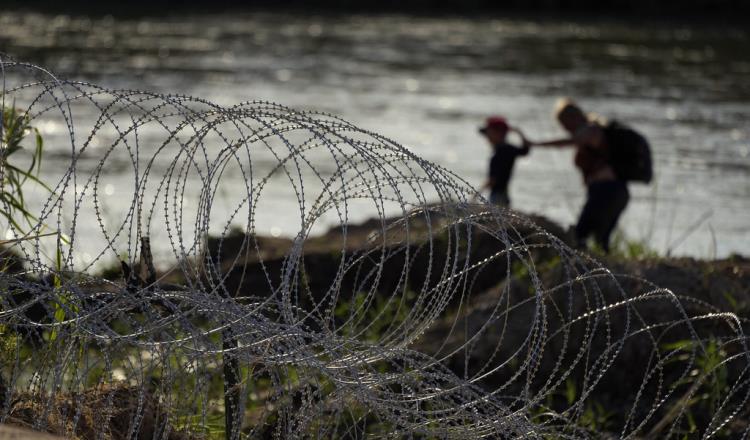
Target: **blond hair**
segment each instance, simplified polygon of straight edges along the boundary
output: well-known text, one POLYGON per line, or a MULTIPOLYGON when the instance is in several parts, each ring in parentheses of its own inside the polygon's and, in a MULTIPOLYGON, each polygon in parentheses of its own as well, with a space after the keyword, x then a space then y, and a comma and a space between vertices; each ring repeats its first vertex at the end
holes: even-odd
POLYGON ((592 123, 600 125, 606 125, 609 121, 604 117, 595 113, 587 113, 583 111, 579 105, 569 98, 560 98, 556 103, 554 112, 555 116, 558 120, 570 117, 581 116, 586 120, 592 123))
POLYGON ((574 101, 569 98, 562 98, 557 101, 555 108, 555 117, 559 120, 566 117, 572 116, 576 116, 580 115, 586 118, 586 114, 582 110, 574 101))

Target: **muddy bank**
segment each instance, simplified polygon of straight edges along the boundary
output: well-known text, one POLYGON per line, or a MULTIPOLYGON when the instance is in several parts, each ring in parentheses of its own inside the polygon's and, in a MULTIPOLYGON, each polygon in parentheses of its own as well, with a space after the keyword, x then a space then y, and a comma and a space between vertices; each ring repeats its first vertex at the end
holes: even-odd
MULTIPOLYGON (((703 431, 721 398, 742 398, 747 385, 732 397, 728 391, 748 363, 738 332, 750 330, 750 259, 739 257, 714 261, 651 257, 595 256, 569 249, 570 239, 562 228, 544 219, 513 215, 465 224, 437 215, 388 221, 372 221, 332 229, 323 236, 298 240, 253 236, 237 231, 221 239, 207 238, 205 258, 194 280, 160 273, 158 285, 146 286, 141 294, 190 285, 235 298, 238 302, 258 304, 258 300, 291 301, 298 315, 266 316, 278 320, 296 319, 314 333, 350 337, 400 350, 413 350, 433 356, 456 375, 485 390, 508 396, 508 407, 526 412, 535 422, 546 423, 550 414, 561 415, 592 431, 618 431, 632 420, 648 419, 642 432, 658 439, 688 392, 695 392, 688 405, 689 421, 703 431), (705 378, 705 384, 691 388, 697 378, 705 378), (394 298, 403 309, 390 307, 394 298)), ((89 389, 76 394, 41 397, 20 393, 8 404, 8 423, 29 426, 45 416, 48 432, 89 438, 99 426, 108 426, 107 438, 124 438, 136 430, 141 439, 154 437, 184 438, 169 421, 165 410, 143 388, 114 384, 89 389)), ((748 414, 745 408, 723 430, 730 436, 747 429, 748 414)), ((112 286, 122 286, 115 294, 128 295, 127 280, 116 276, 112 286)), ((260 432, 272 432, 275 422, 254 421, 260 432)))
MULTIPOLYGON (((457 252, 450 247, 470 243, 466 256, 471 266, 488 258, 494 258, 498 263, 482 268, 475 273, 469 270, 474 285, 468 290, 475 295, 497 287, 515 268, 508 268, 508 258, 499 258, 498 254, 509 253, 511 259, 533 260, 544 277, 555 277, 545 270, 560 264, 561 254, 572 250, 560 251, 559 246, 573 246, 573 241, 567 230, 542 216, 510 216, 502 234, 493 234, 476 228, 469 232, 441 225, 442 218, 433 218, 429 228, 422 219, 413 220, 407 238, 401 227, 389 229, 382 235, 384 224, 377 220, 332 229, 322 236, 307 238, 302 246, 295 248, 291 239, 246 235, 237 231, 222 239, 209 238, 207 247, 214 270, 222 275, 221 280, 230 296, 266 296, 276 291, 291 249, 296 249, 293 258, 301 258, 311 300, 317 300, 335 280, 351 291, 375 285, 380 292, 390 292, 405 285, 414 290, 429 290, 442 281, 440 269, 450 265, 457 252), (363 274, 379 273, 376 283, 363 274), (351 261, 357 262, 342 269, 342 263, 351 261)), ((633 258, 615 252, 611 256, 581 252, 581 257, 590 261, 589 266, 606 267, 617 276, 623 290, 631 292, 641 291, 648 286, 668 289, 676 295, 718 310, 747 314, 750 309, 750 258, 737 255, 727 259, 713 260, 661 257, 648 254, 633 258)), ((558 274, 557 281, 563 281, 563 274, 558 274)))
MULTIPOLYGON (((423 299, 445 294, 443 273, 462 257, 467 268, 460 276, 462 285, 441 307, 442 313, 419 337, 408 342, 408 347, 439 359, 456 374, 489 390, 499 390, 512 396, 529 394, 543 396, 535 403, 560 413, 569 409, 571 394, 577 399, 584 395, 580 411, 599 421, 589 427, 600 431, 627 424, 629 420, 646 419, 652 438, 663 434, 687 394, 698 393, 686 410, 690 423, 700 428, 710 425, 717 399, 724 398, 732 381, 742 377, 747 361, 745 341, 736 337, 750 328, 750 259, 739 256, 711 261, 681 258, 605 256, 577 253, 561 245, 572 241, 562 228, 540 217, 531 223, 521 216, 509 218, 503 236, 479 228, 459 237, 449 228, 439 230, 439 221, 433 225, 435 233, 405 242, 400 236, 391 241, 376 239, 383 225, 373 221, 347 227, 345 243, 340 227, 322 237, 310 240, 301 259, 305 282, 294 298, 304 311, 328 302, 355 305, 358 292, 375 290, 381 298, 402 298, 400 291, 413 290, 423 299), (450 250, 471 241, 471 250, 459 257, 450 250), (695 389, 689 386, 705 373, 704 382, 695 389), (336 297, 331 297, 331 286, 336 286, 336 297), (715 364, 720 366, 708 372, 702 371, 715 364)), ((234 295, 273 295, 279 291, 277 281, 284 275, 285 259, 281 257, 292 242, 237 236, 228 240, 233 251, 223 255, 214 241, 209 248, 224 269, 224 283, 234 295), (258 243, 259 251, 240 253, 237 241, 258 243), (259 256, 272 257, 259 264, 259 256)), ((743 411, 725 429, 729 436, 747 429, 748 410, 743 411)), ((377 315, 377 319, 398 321, 401 317, 388 311, 377 315)), ((409 306, 417 309, 424 306, 418 302, 409 306)))

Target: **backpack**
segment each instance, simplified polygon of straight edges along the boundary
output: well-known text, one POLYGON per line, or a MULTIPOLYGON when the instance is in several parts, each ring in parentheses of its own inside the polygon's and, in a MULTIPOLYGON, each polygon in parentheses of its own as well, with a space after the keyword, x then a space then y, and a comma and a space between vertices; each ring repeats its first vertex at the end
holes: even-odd
POLYGON ((605 138, 609 151, 609 161, 618 178, 625 181, 635 181, 649 183, 653 176, 651 153, 649 143, 640 133, 616 121, 612 121, 604 127, 605 138))

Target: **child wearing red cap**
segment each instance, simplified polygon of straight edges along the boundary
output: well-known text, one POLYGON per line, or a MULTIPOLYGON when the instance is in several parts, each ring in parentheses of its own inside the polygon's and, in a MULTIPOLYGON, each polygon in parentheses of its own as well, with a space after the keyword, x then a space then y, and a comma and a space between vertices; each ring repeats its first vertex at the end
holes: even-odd
POLYGON ((530 148, 530 143, 520 131, 509 126, 505 118, 498 116, 490 116, 486 121, 484 126, 479 129, 493 148, 494 152, 490 162, 488 179, 481 190, 490 189, 490 202, 499 205, 509 207, 510 203, 508 192, 508 187, 512 174, 514 164, 517 157, 528 155, 530 148), (519 133, 523 143, 521 148, 511 144, 506 141, 507 134, 512 131, 519 133))

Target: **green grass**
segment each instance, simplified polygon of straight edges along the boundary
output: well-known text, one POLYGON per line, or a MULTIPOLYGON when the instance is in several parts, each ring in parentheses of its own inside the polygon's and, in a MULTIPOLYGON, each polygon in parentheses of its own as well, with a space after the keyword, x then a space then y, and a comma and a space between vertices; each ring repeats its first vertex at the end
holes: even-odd
MULTIPOLYGON (((658 251, 651 247, 645 239, 638 240, 628 238, 621 230, 616 230, 611 239, 609 256, 614 258, 636 260, 652 259, 661 257, 658 251)), ((597 244, 592 244, 591 248, 595 254, 602 255, 607 254, 597 244)))
POLYGON ((51 189, 39 178, 42 163, 44 143, 41 135, 37 129, 32 127, 29 116, 16 108, 14 104, 2 107, 2 135, 0 139, 0 213, 15 230, 23 235, 36 225, 38 219, 28 208, 24 192, 24 188, 29 182, 33 182, 52 193, 51 189), (27 153, 24 161, 22 151, 27 153))

